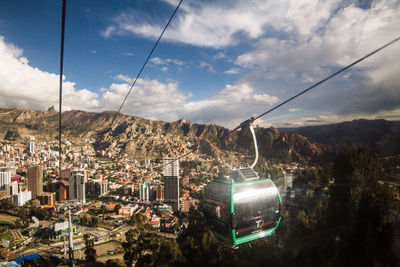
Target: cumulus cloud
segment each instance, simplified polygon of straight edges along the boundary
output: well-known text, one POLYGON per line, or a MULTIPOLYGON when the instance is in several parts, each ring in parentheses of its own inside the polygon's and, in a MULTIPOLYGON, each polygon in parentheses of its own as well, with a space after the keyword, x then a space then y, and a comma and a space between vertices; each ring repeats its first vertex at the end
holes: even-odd
POLYGON ((162 65, 166 64, 165 61, 158 57, 155 57, 151 59, 150 62, 157 65, 162 65))
POLYGON ((357 113, 345 115, 340 115, 332 113, 327 112, 316 116, 304 116, 294 119, 287 116, 283 116, 278 118, 272 119, 267 120, 269 121, 261 120, 256 123, 262 127, 288 128, 291 127, 299 127, 317 125, 321 125, 339 123, 345 121, 350 121, 360 119, 365 119, 374 120, 378 119, 395 120, 400 120, 400 109, 396 109, 388 112, 384 111, 373 114, 357 113))
POLYGON ((155 58, 150 59, 150 62, 157 65, 167 65, 171 63, 176 64, 174 65, 180 66, 184 65, 184 62, 182 61, 181 60, 168 58, 164 59, 157 57, 153 57, 155 58))
MULTIPOLYGON (((138 79, 121 112, 151 119, 174 120, 178 118, 176 110, 178 107, 183 106, 187 98, 179 89, 179 83, 172 81, 165 83, 156 80, 146 79, 138 79)), ((103 110, 115 110, 122 102, 129 90, 134 79, 123 75, 118 75, 114 78, 125 83, 114 83, 105 89, 100 99, 100 105, 103 110)))
MULTIPOLYGON (((194 122, 203 123, 215 123, 229 127, 234 127, 248 116, 259 113, 273 104, 278 103, 278 98, 267 94, 259 93, 249 84, 243 83, 228 85, 222 90, 214 96, 203 100, 189 101, 190 96, 182 93, 179 89, 179 83, 172 81, 162 83, 156 80, 150 80, 138 79, 137 83, 121 112, 131 114, 141 117, 171 121, 184 117, 194 122)), ((121 103, 128 91, 131 83, 133 79, 124 75, 118 75, 113 78, 124 83, 113 83, 110 87, 105 89, 99 104, 105 109, 113 109, 121 103)))
MULTIPOLYGON (((58 97, 59 75, 40 70, 40 69, 30 66, 27 58, 23 57, 23 50, 11 44, 6 43, 3 36, 0 36, 0 107, 17 107, 43 110, 53 105, 58 107, 58 97)), ((75 83, 68 81, 64 78, 63 87, 63 109, 80 108, 90 109, 98 106, 97 94, 85 89, 77 90, 75 87, 75 83)))
MULTIPOLYGON (((326 12, 331 14, 321 19, 318 27, 312 27, 304 29, 297 25, 298 33, 287 38, 268 37, 259 39, 251 50, 240 55, 236 59, 235 64, 258 73, 263 72, 267 74, 262 78, 274 80, 299 81, 306 83, 314 83, 331 73, 363 56, 387 42, 398 37, 400 25, 400 1, 373 1, 369 8, 359 7, 355 3, 337 7, 333 12, 331 7, 322 7, 321 12, 326 12)), ((314 92, 315 97, 308 95, 306 100, 299 100, 303 104, 319 110, 326 109, 332 109, 340 116, 363 114, 370 117, 375 113, 387 112, 400 108, 400 82, 399 78, 400 68, 398 61, 400 54, 400 44, 396 43, 356 66, 348 72, 337 78, 326 83, 325 86, 332 89, 321 94, 314 92), (318 102, 319 106, 307 105, 308 100, 318 102)), ((301 16, 294 16, 293 20, 302 26, 301 16)))
POLYGON ((232 68, 223 72, 226 74, 238 74, 239 73, 239 69, 235 68, 232 68))
MULTIPOLYGON (((238 122, 245 116, 258 112, 260 108, 277 102, 278 98, 266 94, 258 93, 251 85, 243 83, 227 86, 213 97, 203 100, 189 101, 189 96, 180 91, 178 82, 170 80, 166 82, 145 78, 147 79, 138 79, 122 110, 123 113, 130 114, 141 117, 170 121, 178 119, 183 116, 195 122, 212 122, 234 127, 234 122, 238 122)), ((29 65, 28 58, 22 57, 23 50, 5 42, 4 37, 0 37, 0 107, 14 107, 43 110, 53 105, 57 107, 58 99, 58 75, 40 70, 29 65)), ((106 88, 101 88, 98 94, 84 89, 78 90, 75 83, 70 81, 63 81, 63 110, 78 109, 95 111, 114 110, 120 105, 131 87, 134 78, 120 74, 113 77, 115 82, 106 88)), ((173 63, 172 59, 164 62, 173 63)))
POLYGON ((197 101, 191 101, 185 104, 183 110, 184 116, 190 120, 202 123, 214 123, 226 126, 231 128, 237 126, 242 121, 253 115, 260 113, 270 106, 277 103, 279 99, 277 97, 266 94, 258 94, 254 88, 250 85, 245 83, 241 83, 233 85, 228 85, 221 91, 213 97, 205 100, 197 101))
MULTIPOLYGON (((305 16, 307 10, 317 8, 319 4, 315 1, 310 1, 310 7, 291 11, 288 13, 295 13, 290 22, 296 24, 298 35, 294 35, 288 39, 282 39, 273 37, 261 38, 256 44, 252 50, 237 57, 235 64, 248 68, 256 67, 275 72, 278 77, 291 78, 293 73, 305 73, 309 76, 303 76, 303 81, 311 82, 329 72, 329 67, 346 65, 398 36, 398 31, 400 24, 399 4, 392 7, 392 1, 374 1, 370 9, 365 10, 353 4, 339 9, 332 13, 332 8, 337 5, 325 5, 320 6, 321 17, 318 21, 318 27, 304 26, 309 17, 305 16)), ((379 54, 379 56, 370 59, 357 67, 365 69, 369 67, 380 70, 387 75, 398 70, 387 71, 386 69, 382 70, 383 65, 391 65, 388 69, 392 69, 397 57, 389 58, 388 54, 379 54)), ((369 75, 381 76, 371 69, 369 75)), ((304 1, 294 1, 300 6, 304 5, 304 1)), ((399 49, 391 51, 400 56, 399 49)), ((335 1, 326 1, 333 3, 335 1)))
POLYGON ((177 68, 180 70, 182 69, 180 67, 184 65, 184 62, 182 61, 181 60, 168 58, 164 59, 157 57, 153 57, 155 58, 150 59, 150 61, 153 65, 154 68, 159 69, 164 72, 168 71, 168 67, 171 63, 179 67, 177 68))
POLYGON ((226 55, 224 53, 220 52, 217 53, 217 54, 213 56, 213 59, 222 59, 226 58, 226 55))
MULTIPOLYGON (((220 48, 237 44, 239 40, 238 34, 243 34, 248 38, 254 39, 259 37, 263 34, 265 27, 279 27, 289 31, 296 25, 287 22, 288 18, 296 16, 298 20, 303 19, 301 16, 311 11, 310 5, 295 5, 289 1, 271 1, 255 0, 250 3, 247 1, 235 1, 226 6, 226 1, 204 2, 184 2, 181 6, 179 11, 166 32, 163 39, 172 42, 182 43, 205 47, 220 48), (300 15, 298 9, 304 10, 300 15), (289 8, 290 12, 286 12, 289 8)), ((158 37, 164 26, 165 22, 154 23, 154 20, 150 21, 147 16, 136 11, 131 11, 127 12, 123 12, 113 19, 113 23, 102 32, 103 37, 108 38, 113 35, 121 35, 132 34, 148 38, 154 38, 158 37)), ((318 24, 319 20, 323 19, 330 14, 319 10, 325 10, 325 6, 333 6, 329 0, 328 3, 324 4, 312 5, 313 10, 318 10, 319 15, 311 17, 312 21, 307 21, 299 30, 306 33, 318 24)), ((177 6, 177 1, 173 0, 166 1, 172 7, 177 6)))
POLYGON ((207 69, 207 71, 211 73, 215 73, 215 70, 212 65, 203 61, 200 61, 199 64, 200 69, 205 69, 203 68, 207 69))

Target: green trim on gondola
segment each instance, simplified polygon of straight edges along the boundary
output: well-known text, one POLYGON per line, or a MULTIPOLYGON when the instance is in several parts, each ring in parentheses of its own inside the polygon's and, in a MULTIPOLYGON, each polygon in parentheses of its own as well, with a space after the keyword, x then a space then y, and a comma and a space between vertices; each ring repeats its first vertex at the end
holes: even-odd
MULTIPOLYGON (((236 236, 235 229, 232 229, 233 243, 235 245, 237 245, 252 241, 256 239, 265 237, 270 235, 274 233, 277 228, 278 227, 281 220, 280 216, 277 225, 273 228, 260 232, 248 235, 240 238, 236 238, 236 236)), ((233 199, 234 193, 234 189, 236 186, 240 186, 245 185, 254 184, 262 182, 269 181, 273 184, 275 188, 277 188, 274 182, 269 178, 265 179, 240 183, 234 184, 236 183, 232 183, 231 190, 231 214, 235 213, 234 212, 234 203, 233 199)), ((282 203, 282 200, 280 195, 279 190, 277 190, 278 196, 280 203, 282 203)))
POLYGON ((246 236, 236 239, 234 244, 237 245, 248 242, 252 241, 256 239, 262 238, 268 236, 272 234, 274 230, 273 228, 260 232, 256 233, 246 236))
MULTIPOLYGON (((279 217, 277 224, 275 227, 262 231, 245 236, 236 239, 236 229, 231 228, 232 236, 232 240, 230 235, 222 235, 222 234, 210 229, 213 234, 219 239, 225 242, 235 245, 235 246, 261 238, 269 236, 273 234, 279 225, 282 217, 279 217)), ((260 183, 268 181, 276 188, 277 188, 274 182, 269 178, 266 179, 263 179, 252 181, 240 183, 236 183, 233 181, 214 180, 214 181, 210 183, 216 183, 228 185, 230 186, 230 209, 231 217, 230 215, 231 221, 233 215, 235 212, 235 208, 234 197, 235 187, 240 186, 260 183)), ((205 191, 204 197, 202 202, 203 204, 203 208, 205 208, 204 202, 206 197, 208 194, 209 187, 207 187, 205 191)), ((279 190, 277 190, 279 201, 282 204, 281 196, 279 190)))
MULTIPOLYGON (((276 226, 267 230, 260 232, 256 233, 246 236, 236 239, 234 235, 234 241, 234 245, 237 245, 252 241, 256 239, 261 238, 272 235, 275 231, 279 225, 280 221, 281 221, 281 217, 280 217, 276 226)), ((235 235, 234 229, 233 230, 232 230, 235 235)))
POLYGON ((231 240, 225 236, 221 234, 216 232, 213 230, 211 230, 212 233, 219 238, 227 242, 231 243, 233 241, 231 240))

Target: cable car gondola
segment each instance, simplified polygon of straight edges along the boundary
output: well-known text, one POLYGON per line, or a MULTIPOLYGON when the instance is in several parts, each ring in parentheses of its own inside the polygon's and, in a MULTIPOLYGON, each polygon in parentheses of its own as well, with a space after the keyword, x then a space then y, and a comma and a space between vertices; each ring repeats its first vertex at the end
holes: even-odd
POLYGON ((277 188, 271 179, 261 179, 253 169, 258 159, 258 151, 256 139, 252 124, 252 119, 242 123, 241 128, 249 127, 252 134, 256 152, 256 158, 254 162, 250 167, 238 168, 232 169, 229 175, 215 178, 208 186, 206 190, 204 202, 204 211, 206 223, 216 237, 225 244, 235 247, 237 245, 241 244, 271 235, 277 228, 281 219, 280 212, 281 198, 277 188))

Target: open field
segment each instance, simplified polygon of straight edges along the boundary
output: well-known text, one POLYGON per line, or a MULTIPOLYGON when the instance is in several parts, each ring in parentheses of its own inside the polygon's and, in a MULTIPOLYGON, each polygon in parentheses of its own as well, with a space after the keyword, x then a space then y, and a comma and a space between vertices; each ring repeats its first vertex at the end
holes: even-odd
POLYGON ((14 223, 18 218, 18 217, 7 214, 1 213, 0 216, 0 221, 12 222, 14 223))
POLYGON ((102 244, 96 245, 95 244, 96 254, 99 256, 107 255, 109 250, 110 251, 115 250, 115 251, 118 250, 122 251, 123 248, 122 247, 121 243, 120 243, 116 241, 110 241, 102 244))
POLYGON ((12 240, 13 238, 13 236, 11 232, 5 232, 7 233, 0 234, 0 240, 12 240))

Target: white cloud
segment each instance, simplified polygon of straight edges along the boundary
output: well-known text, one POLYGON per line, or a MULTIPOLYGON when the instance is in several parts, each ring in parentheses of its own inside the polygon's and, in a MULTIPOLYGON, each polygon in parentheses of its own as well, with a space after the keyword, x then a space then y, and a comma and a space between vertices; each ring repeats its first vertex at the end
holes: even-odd
POLYGON ((127 56, 132 57, 133 55, 133 53, 127 52, 122 54, 125 56, 127 56))
POLYGON ((153 57, 155 58, 150 59, 150 62, 157 65, 169 65, 167 64, 172 63, 178 66, 180 66, 184 65, 184 62, 182 61, 181 60, 168 58, 164 59, 157 57, 153 57))
POLYGON ((115 76, 114 75, 114 79, 119 81, 123 81, 127 83, 131 84, 133 83, 135 79, 133 78, 131 78, 125 75, 120 74, 115 76))
POLYGON ((211 73, 215 73, 215 70, 212 65, 203 61, 200 61, 199 64, 200 69, 205 69, 203 68, 207 69, 207 71, 211 73))
POLYGON ((155 58, 150 59, 150 62, 155 65, 151 65, 153 68, 161 70, 163 72, 167 72, 169 68, 167 67, 170 66, 172 64, 176 65, 178 70, 178 71, 182 71, 181 65, 182 67, 184 64, 183 60, 182 62, 181 60, 168 58, 164 59, 157 57, 153 57, 155 58))
MULTIPOLYGON (((43 71, 29 65, 28 59, 22 56, 23 50, 5 42, 4 37, 0 35, 0 107, 16 107, 43 110, 53 105, 58 107, 58 97, 59 75, 43 71)), ((79 90, 75 89, 75 83, 68 81, 64 78, 63 87, 63 110, 73 109, 90 109, 98 106, 97 94, 85 89, 79 90)))
MULTIPOLYGON (((294 1, 294 7, 301 5, 297 10, 290 8, 288 12, 293 15, 289 24, 296 24, 299 35, 293 35, 291 39, 263 38, 258 41, 252 50, 237 57, 235 64, 248 68, 258 68, 275 73, 277 77, 294 78, 293 73, 302 73, 302 82, 313 82, 329 73, 329 68, 333 66, 343 66, 348 64, 396 37, 400 26, 399 2, 389 1, 373 1, 371 9, 364 10, 352 4, 339 9, 336 13, 332 13, 332 8, 338 5, 334 4, 318 6, 320 2, 315 1, 306 8, 302 8, 304 1, 294 1), (312 12, 313 16, 305 16, 307 10, 314 10, 318 8, 321 12, 312 12), (322 14, 320 19, 314 20, 314 14, 322 14), (310 25, 305 24, 310 20, 310 25)), ((390 53, 382 53, 367 60, 358 66, 358 68, 373 68, 368 71, 369 76, 374 79, 400 71, 400 68, 395 56, 390 56, 393 52, 400 56, 400 50, 392 47, 390 53), (387 64, 391 67, 384 69, 387 64)), ((335 1, 326 1, 332 3, 335 1)))
POLYGON ((220 52, 218 53, 212 57, 214 58, 212 59, 222 59, 226 58, 226 55, 224 53, 220 52))
POLYGON ((116 30, 114 26, 111 26, 107 27, 104 31, 100 32, 101 35, 105 38, 109 38, 112 33, 116 30))
MULTIPOLYGON (((247 1, 236 1, 230 2, 228 6, 225 1, 205 2, 184 2, 165 34, 163 39, 168 41, 189 44, 197 46, 219 48, 233 45, 239 43, 239 34, 243 34, 248 38, 254 39, 260 37, 268 27, 273 29, 278 28, 288 32, 295 30, 302 34, 306 34, 316 27, 320 21, 328 19, 330 11, 337 5, 336 1, 327 1, 327 3, 315 3, 312 1, 297 5, 297 1, 271 1, 255 0, 250 3, 247 1), (310 11, 316 11, 317 15, 309 16, 310 11), (291 23, 295 17, 296 23, 291 23)), ((113 24, 105 29, 101 34, 107 38, 114 34, 118 35, 133 34, 148 38, 157 38, 161 32, 165 22, 155 23, 144 15, 135 11, 123 12, 113 20, 113 24)), ((165 1, 173 7, 177 6, 177 1, 165 1)))
MULTIPOLYGON (((228 85, 215 96, 208 99, 195 101, 187 101, 190 96, 182 93, 177 82, 170 80, 164 83, 156 80, 146 79, 138 79, 122 110, 123 113, 130 114, 141 117, 171 121, 184 116, 193 121, 200 122, 212 122, 234 127, 234 123, 239 122, 243 117, 255 113, 266 106, 277 102, 278 98, 262 93, 256 93, 255 89, 247 84, 228 85)), ((27 59, 21 56, 23 51, 4 42, 4 38, 0 37, 0 107, 14 107, 43 110, 53 105, 57 107, 58 97, 58 75, 46 72, 30 66, 27 59)), ((85 90, 77 90, 74 82, 67 81, 63 82, 63 110, 74 109, 79 109, 95 111, 114 110, 120 105, 128 92, 135 78, 120 74, 113 77, 117 82, 112 84, 107 88, 101 88, 98 94, 85 90)))
POLYGON ((350 121, 358 119, 365 119, 374 120, 378 119, 395 120, 400 120, 400 109, 394 109, 396 110, 377 112, 376 114, 372 114, 358 113, 346 115, 339 115, 332 113, 325 113, 320 115, 314 116, 306 116, 295 119, 291 119, 291 118, 287 116, 283 116, 278 118, 272 119, 268 119, 268 121, 262 120, 258 121, 258 124, 262 127, 273 127, 277 128, 286 127, 298 127, 315 125, 319 125, 339 123, 345 121, 350 121))
POLYGON ((180 60, 175 59, 171 59, 169 58, 165 60, 169 63, 172 63, 177 65, 180 66, 184 65, 184 62, 180 60))
POLYGON ((155 58, 150 59, 150 62, 157 65, 164 65, 165 63, 165 61, 158 57, 153 57, 155 58))
POLYGON ((239 69, 235 68, 232 68, 223 72, 226 74, 238 74, 239 73, 239 69))
MULTIPOLYGON (((151 119, 172 120, 178 119, 177 109, 185 104, 187 97, 183 93, 179 91, 177 82, 171 81, 163 83, 156 80, 144 79, 138 79, 136 84, 126 102, 121 112, 151 119)), ((133 79, 123 75, 119 75, 114 78, 128 83, 117 84, 113 83, 107 88, 102 95, 100 101, 100 105, 103 110, 114 110, 121 104, 127 93, 131 85, 133 79)))
MULTIPOLYGON (((138 80, 121 112, 141 117, 171 121, 184 117, 194 122, 205 123, 216 123, 230 127, 234 127, 248 116, 259 113, 273 104, 278 103, 278 98, 267 94, 259 93, 249 84, 243 83, 232 85, 228 85, 222 90, 214 96, 204 100, 188 101, 188 99, 192 95, 185 95, 179 90, 177 82, 173 81, 162 83, 156 80, 138 79, 138 80)), ((100 101, 100 106, 104 109, 114 109, 121 103, 128 91, 133 80, 132 78, 122 75, 118 75, 113 78, 126 83, 119 84, 115 83, 104 90, 103 94, 100 101)))
POLYGON ((197 101, 191 101, 185 104, 182 113, 184 117, 190 120, 202 123, 215 123, 229 127, 236 127, 239 123, 253 115, 260 113, 270 106, 278 102, 278 97, 256 93, 254 88, 248 84, 242 83, 233 85, 228 85, 215 96, 205 100, 197 101))
MULTIPOLYGON (((259 81, 271 79, 280 82, 288 82, 292 84, 305 83, 314 83, 346 65, 374 50, 385 43, 398 37, 400 26, 400 1, 372 1, 370 10, 357 7, 354 3, 343 6, 333 13, 331 8, 320 9, 323 14, 326 10, 330 15, 319 21, 318 27, 302 28, 301 16, 294 16, 292 23, 297 22, 298 34, 293 34, 283 37, 267 37, 261 38, 254 44, 253 49, 240 55, 236 59, 235 64, 254 72, 247 79, 252 79, 257 72, 259 81)), ((316 113, 322 111, 330 111, 339 116, 364 116, 369 117, 375 114, 388 114, 392 110, 400 109, 400 65, 397 60, 400 56, 400 42, 399 42, 372 56, 336 78, 331 80, 324 84, 324 88, 330 88, 329 92, 321 88, 304 97, 298 99, 304 107, 301 111, 312 110, 316 113), (314 105, 307 102, 319 103, 314 105)), ((304 86, 290 86, 297 91, 287 91, 288 96, 295 94, 304 86)))

